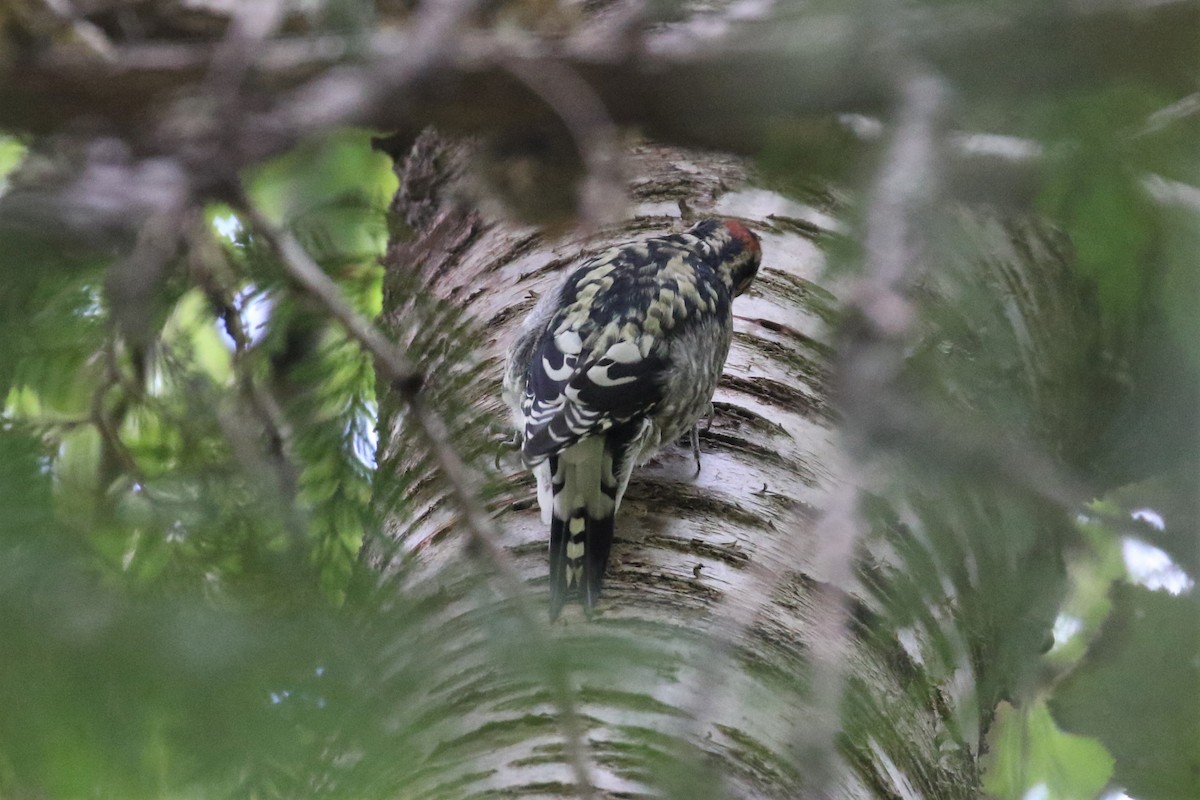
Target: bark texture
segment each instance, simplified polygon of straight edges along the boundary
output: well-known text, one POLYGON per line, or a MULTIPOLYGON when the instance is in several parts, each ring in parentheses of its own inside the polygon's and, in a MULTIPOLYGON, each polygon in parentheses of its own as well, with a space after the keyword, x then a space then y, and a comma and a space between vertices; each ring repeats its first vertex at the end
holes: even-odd
MULTIPOLYGON (((845 637, 836 625, 813 625, 813 616, 849 600, 854 587, 824 585, 816 561, 821 533, 816 523, 838 476, 835 419, 827 398, 831 294, 818 285, 826 263, 822 245, 840 228, 828 201, 804 205, 755 186, 747 164, 733 157, 642 143, 627 152, 633 208, 625 221, 588 238, 575 233, 552 237, 486 216, 461 192, 465 148, 426 132, 397 165, 402 184, 392 211, 413 236, 388 250, 384 325, 398 340, 434 356, 426 390, 461 427, 462 448, 480 470, 490 470, 495 438, 511 424, 499 398, 504 351, 536 296, 552 287, 573 264, 616 243, 681 228, 706 215, 737 216, 763 237, 763 267, 753 288, 734 303, 734 343, 716 395, 713 427, 700 435, 704 466, 697 477, 687 445, 676 444, 635 473, 617 520, 617 534, 603 600, 591 624, 569 605, 553 636, 580 642, 639 642, 641 655, 614 667, 580 668, 575 676, 595 785, 608 796, 640 795, 658 756, 696 748, 682 760, 700 796, 773 797, 883 797, 897 793, 896 776, 907 774, 927 797, 968 796, 975 777, 972 759, 939 757, 934 743, 942 724, 936 707, 903 702, 914 666, 899 652, 845 637), (839 700, 812 693, 814 635, 817 652, 840 659, 857 723, 837 738, 839 700), (430 333, 453 314, 474 346, 454 348, 446 338, 430 333)), ((553 706, 527 686, 496 687, 493 682, 470 711, 475 731, 524 730, 532 735, 481 737, 471 789, 525 796, 560 796, 575 792, 553 706)), ((406 474, 407 510, 386 522, 393 543, 372 549, 377 564, 447 583, 465 559, 452 515, 420 450, 405 438, 403 419, 384 398, 381 469, 406 474)), ((513 451, 505 450, 491 502, 518 568, 544 601, 548 534, 538 516, 532 480, 513 451)), ((446 691, 481 690, 486 666, 470 661, 446 691)), ((473 601, 464 588, 456 619, 473 601)))

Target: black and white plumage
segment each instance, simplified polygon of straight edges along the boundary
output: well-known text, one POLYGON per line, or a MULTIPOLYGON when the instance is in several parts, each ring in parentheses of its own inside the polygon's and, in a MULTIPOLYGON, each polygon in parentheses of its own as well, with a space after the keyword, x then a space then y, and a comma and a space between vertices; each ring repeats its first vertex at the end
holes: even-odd
POLYGON ((614 535, 614 519, 634 466, 648 460, 660 447, 691 431, 708 408, 732 341, 731 300, 748 288, 762 260, 759 239, 746 226, 734 220, 706 219, 685 232, 618 246, 586 261, 536 304, 509 352, 504 381, 504 399, 513 412, 525 461, 535 472, 543 521, 550 525, 551 618, 556 617, 567 598, 577 592, 589 612, 597 602, 614 535))

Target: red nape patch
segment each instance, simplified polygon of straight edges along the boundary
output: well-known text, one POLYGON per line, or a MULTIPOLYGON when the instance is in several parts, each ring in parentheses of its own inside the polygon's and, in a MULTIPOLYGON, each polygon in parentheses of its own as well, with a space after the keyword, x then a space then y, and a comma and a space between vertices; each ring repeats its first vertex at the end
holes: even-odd
POLYGON ((740 242, 745 250, 756 253, 761 252, 761 248, 760 241, 757 235, 740 222, 730 219, 724 219, 723 223, 734 239, 740 242))

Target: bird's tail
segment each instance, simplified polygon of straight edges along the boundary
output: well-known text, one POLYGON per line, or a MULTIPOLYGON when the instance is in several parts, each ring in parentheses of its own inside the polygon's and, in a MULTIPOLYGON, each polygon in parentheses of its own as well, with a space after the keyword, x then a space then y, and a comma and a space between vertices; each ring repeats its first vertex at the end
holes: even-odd
POLYGON ((577 596, 590 614, 600 597, 605 573, 614 537, 615 506, 611 481, 611 468, 605 473, 590 467, 597 462, 570 463, 554 457, 551 461, 554 497, 553 510, 550 526, 550 617, 555 619, 568 599, 577 596))
POLYGON ((573 596, 578 596, 589 615, 600 598, 604 576, 614 536, 614 518, 611 514, 599 519, 592 519, 584 508, 576 510, 568 520, 551 519, 550 567, 551 589, 550 614, 552 619, 556 618, 565 602, 573 596))

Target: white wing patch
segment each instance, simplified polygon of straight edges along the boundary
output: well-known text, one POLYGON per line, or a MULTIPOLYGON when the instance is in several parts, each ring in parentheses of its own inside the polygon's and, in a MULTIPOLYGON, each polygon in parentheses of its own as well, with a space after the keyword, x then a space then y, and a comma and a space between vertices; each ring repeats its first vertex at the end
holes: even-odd
POLYGON ((571 378, 575 371, 578 360, 578 356, 583 347, 583 342, 578 332, 572 329, 566 329, 557 333, 554 338, 554 345, 557 351, 564 356, 562 366, 557 369, 553 368, 548 358, 543 357, 542 362, 543 371, 552 380, 556 382, 564 382, 571 378))
POLYGON ((624 340, 617 343, 608 348, 602 359, 610 359, 615 362, 625 364, 634 363, 642 359, 642 355, 636 343, 632 341, 624 340))
POLYGON ((555 344, 559 351, 566 355, 577 355, 581 352, 583 344, 582 340, 578 332, 572 329, 566 329, 556 334, 554 339, 555 344))
POLYGON ((637 363, 643 359, 644 355, 637 341, 629 340, 621 340, 610 346, 605 352, 602 358, 593 366, 589 368, 586 374, 588 380, 598 387, 610 387, 628 384, 640 379, 635 375, 628 375, 620 377, 610 377, 609 370, 615 363, 624 365, 637 363))
POLYGON ((599 364, 590 368, 587 372, 587 378, 595 385, 599 387, 612 387, 631 383, 638 380, 638 376, 627 376, 616 378, 609 378, 608 373, 609 365, 599 364))
POLYGON ((552 381, 561 382, 566 380, 573 374, 575 365, 574 360, 569 358, 564 360, 562 367, 555 369, 552 367, 548 358, 543 357, 542 366, 544 372, 552 381))

